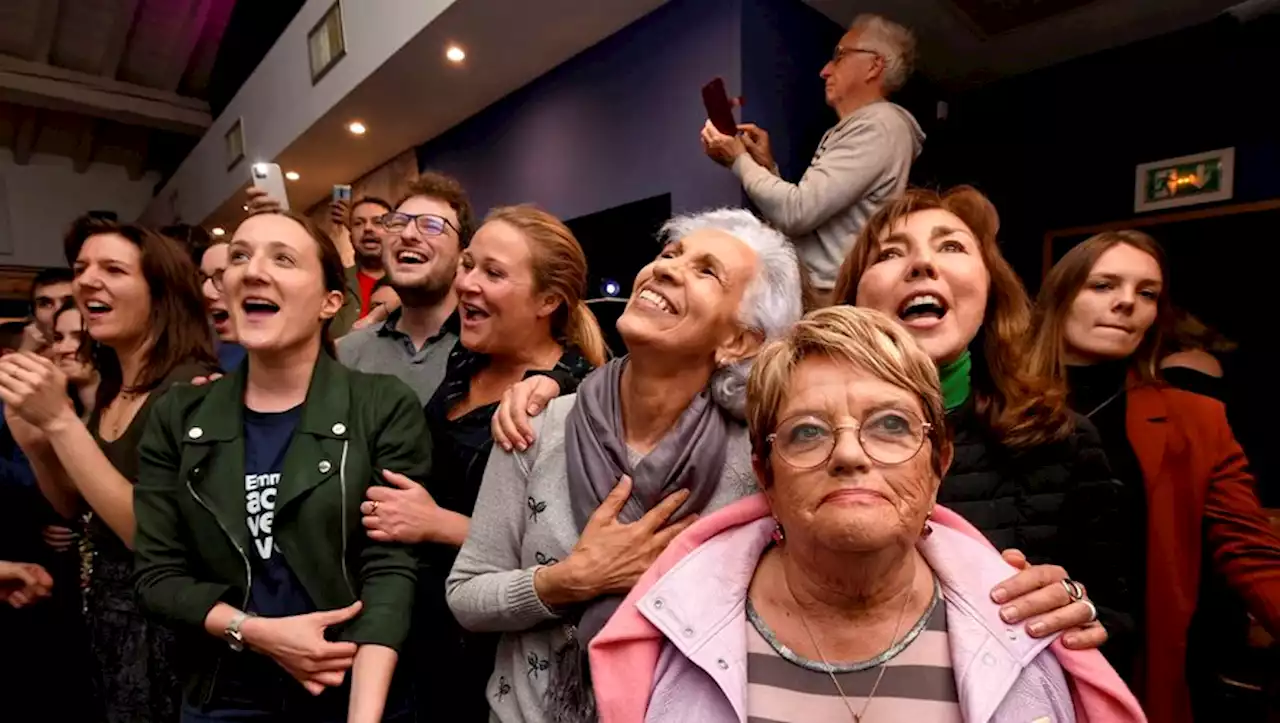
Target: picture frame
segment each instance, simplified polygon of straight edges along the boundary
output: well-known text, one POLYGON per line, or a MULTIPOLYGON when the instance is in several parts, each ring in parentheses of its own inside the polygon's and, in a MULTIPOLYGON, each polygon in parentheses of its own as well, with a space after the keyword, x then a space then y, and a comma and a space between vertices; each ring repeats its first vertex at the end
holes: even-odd
POLYGON ((345 37, 340 0, 335 1, 308 33, 307 40, 309 60, 313 85, 317 84, 337 63, 345 57, 345 37))
POLYGON ((1138 213, 1231 200, 1234 195, 1234 171, 1235 149, 1232 147, 1139 164, 1135 172, 1135 194, 1134 211, 1138 213))
POLYGON ((242 118, 237 118, 225 135, 225 145, 227 161, 227 169, 231 171, 245 156, 245 145, 242 118))

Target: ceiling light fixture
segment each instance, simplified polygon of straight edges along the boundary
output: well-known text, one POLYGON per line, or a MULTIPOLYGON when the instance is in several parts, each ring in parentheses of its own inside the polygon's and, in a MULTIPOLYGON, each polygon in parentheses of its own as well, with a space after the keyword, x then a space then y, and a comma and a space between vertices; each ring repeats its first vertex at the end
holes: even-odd
POLYGON ((354 121, 348 124, 347 128, 349 132, 355 135, 362 135, 366 133, 367 129, 363 123, 359 121, 354 121))
POLYGON ((465 60, 466 54, 463 49, 456 45, 450 45, 446 51, 446 58, 451 62, 457 64, 465 60))
POLYGON ((286 179, 290 181, 296 181, 300 179, 300 175, 295 171, 289 171, 284 174, 286 179))
POLYGON ((226 232, 224 228, 220 227, 215 227, 211 229, 212 235, 216 237, 220 237, 224 236, 226 232))

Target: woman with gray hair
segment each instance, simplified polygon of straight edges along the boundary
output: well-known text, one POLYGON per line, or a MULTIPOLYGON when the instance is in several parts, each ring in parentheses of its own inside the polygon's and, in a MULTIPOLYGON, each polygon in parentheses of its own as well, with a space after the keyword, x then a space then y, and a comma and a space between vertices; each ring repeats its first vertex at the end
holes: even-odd
POLYGON ((588 375, 576 394, 556 399, 532 425, 537 439, 514 453, 491 455, 466 539, 447 582, 448 603, 460 623, 471 630, 504 632, 486 694, 495 720, 512 722, 592 720, 595 711, 585 667, 585 647, 634 583, 672 539, 698 516, 749 494, 754 488, 747 431, 744 423, 746 367, 764 342, 785 332, 801 316, 800 275, 796 255, 784 237, 744 210, 719 210, 672 219, 663 229, 667 242, 657 259, 641 270, 617 327, 630 352, 588 375))
POLYGON ((931 358, 901 325, 878 311, 842 306, 812 312, 758 355, 749 381, 748 414, 754 466, 764 492, 709 515, 672 544, 637 584, 590 647, 594 687, 603 723, 735 723, 739 721, 863 721, 1136 723, 1145 719, 1136 701, 1098 651, 1071 651, 1004 623, 987 593, 991 584, 1014 571, 975 528, 936 504, 938 486, 953 457, 938 375, 931 358))

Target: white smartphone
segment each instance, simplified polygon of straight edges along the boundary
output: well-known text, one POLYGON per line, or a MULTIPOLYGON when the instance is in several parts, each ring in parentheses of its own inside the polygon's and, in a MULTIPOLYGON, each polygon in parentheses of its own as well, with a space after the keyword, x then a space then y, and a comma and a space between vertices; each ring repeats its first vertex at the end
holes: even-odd
POLYGON ((251 168, 251 177, 254 186, 265 191, 268 197, 277 202, 283 210, 290 210, 285 185, 285 179, 278 164, 270 163, 256 163, 251 168))

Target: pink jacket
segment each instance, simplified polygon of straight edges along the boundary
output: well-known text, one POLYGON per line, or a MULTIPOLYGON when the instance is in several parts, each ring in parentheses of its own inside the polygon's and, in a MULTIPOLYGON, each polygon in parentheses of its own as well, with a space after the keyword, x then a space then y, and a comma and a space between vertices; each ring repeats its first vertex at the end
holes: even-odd
MULTIPOLYGON (((765 497, 756 494, 701 520, 675 540, 640 581, 590 647, 592 676, 601 723, 745 723, 747 691, 745 598, 756 564, 775 527, 765 497)), ((1034 640, 1022 628, 1003 624, 988 591, 1013 573, 979 532, 956 514, 939 506, 933 515, 933 533, 918 546, 940 581, 948 616, 948 632, 961 709, 967 723, 1022 723, 1047 715, 1045 720, 1090 723, 1127 723, 1147 720, 1133 695, 1098 651, 1069 651, 1054 639, 1034 640)))

